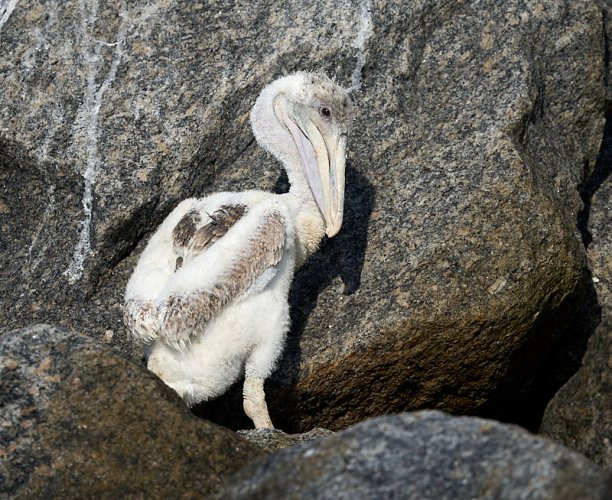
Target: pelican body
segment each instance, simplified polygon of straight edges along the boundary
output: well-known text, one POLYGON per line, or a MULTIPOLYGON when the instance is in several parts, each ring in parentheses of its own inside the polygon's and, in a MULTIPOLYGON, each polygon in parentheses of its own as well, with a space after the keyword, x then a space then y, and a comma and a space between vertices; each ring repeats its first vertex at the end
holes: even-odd
POLYGON ((300 72, 276 80, 262 91, 251 113, 251 125, 258 143, 276 157, 286 169, 291 187, 288 193, 279 195, 259 190, 216 193, 204 198, 183 200, 167 217, 149 241, 128 283, 125 296, 124 320, 132 337, 144 343, 147 366, 190 405, 217 397, 244 375, 244 410, 258 428, 273 428, 265 400, 264 381, 272 372, 282 351, 290 322, 288 296, 295 269, 317 249, 324 235, 332 237, 340 230, 343 217, 346 141, 352 117, 352 106, 348 93, 324 75, 300 72))

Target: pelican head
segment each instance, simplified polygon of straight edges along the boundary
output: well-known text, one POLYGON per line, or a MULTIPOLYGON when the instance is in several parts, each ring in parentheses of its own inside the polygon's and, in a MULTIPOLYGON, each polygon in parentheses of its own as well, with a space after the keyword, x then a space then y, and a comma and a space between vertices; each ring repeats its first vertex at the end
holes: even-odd
POLYGON ((347 137, 352 119, 352 104, 347 92, 325 75, 299 72, 280 79, 263 90, 251 113, 251 122, 257 141, 282 161, 288 173, 291 183, 298 182, 295 170, 301 171, 325 222, 325 232, 329 238, 337 234, 342 226, 345 182, 345 152, 347 137))

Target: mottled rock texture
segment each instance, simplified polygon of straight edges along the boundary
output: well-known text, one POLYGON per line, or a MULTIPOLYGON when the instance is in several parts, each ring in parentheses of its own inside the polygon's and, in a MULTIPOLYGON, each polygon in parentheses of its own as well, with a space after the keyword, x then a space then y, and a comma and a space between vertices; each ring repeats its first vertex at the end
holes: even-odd
POLYGON ((282 431, 275 429, 251 429, 238 431, 237 434, 247 440, 253 443, 262 449, 269 453, 273 453, 282 449, 316 439, 329 436, 334 434, 333 432, 325 429, 317 428, 305 433, 293 434, 288 434, 282 431))
MULTIPOLYGON (((373 414, 427 407, 502 416, 522 399, 538 366, 580 304, 585 266, 584 250, 575 226, 581 203, 576 188, 595 163, 603 122, 605 57, 601 10, 590 0, 495 1, 337 2, 286 2, 281 10, 276 2, 62 1, 20 0, 0 27, 0 250, 4 261, 0 269, 0 323, 5 330, 37 320, 54 321, 88 332, 137 357, 137 348, 127 343, 121 320, 122 288, 149 234, 180 199, 220 189, 284 188, 276 163, 254 145, 246 115, 261 87, 287 70, 322 70, 346 85, 362 86, 355 96, 358 113, 350 144, 344 230, 299 272, 291 295, 293 327, 280 368, 268 388, 272 420, 284 430, 303 431, 316 426, 337 429, 373 414)), ((229 397, 230 414, 242 414, 229 397)))
POLYGON ((288 449, 261 460, 258 465, 246 468, 230 481, 230 486, 219 494, 218 498, 237 499, 303 498, 334 499, 376 498, 453 499, 477 498, 574 500, 578 498, 604 499, 606 474, 588 459, 566 448, 530 434, 520 428, 473 417, 450 417, 439 412, 418 412, 377 418, 354 426, 326 439, 288 449))
POLYGON ((606 132, 597 168, 585 186, 586 205, 583 219, 588 260, 593 282, 594 293, 589 315, 596 330, 589 340, 587 351, 583 359, 581 368, 555 396, 546 409, 540 431, 545 435, 585 454, 594 461, 608 469, 612 469, 612 233, 611 228, 612 214, 612 122, 608 121, 606 132))
POLYGON ((46 325, 38 325, 6 333, 0 337, 0 497, 41 498, 178 498, 184 496, 196 498, 218 489, 224 479, 260 453, 259 449, 228 430, 195 418, 171 390, 144 369, 88 337, 46 325))

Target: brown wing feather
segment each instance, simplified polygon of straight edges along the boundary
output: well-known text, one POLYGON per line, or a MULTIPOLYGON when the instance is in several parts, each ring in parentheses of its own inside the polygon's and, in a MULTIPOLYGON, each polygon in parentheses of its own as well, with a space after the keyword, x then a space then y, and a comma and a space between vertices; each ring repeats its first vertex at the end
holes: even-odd
POLYGON ((278 264, 282 257, 285 244, 285 223, 282 214, 275 210, 266 214, 255 236, 251 238, 242 258, 236 261, 219 282, 210 290, 205 290, 189 296, 170 297, 163 306, 164 311, 161 323, 161 331, 169 345, 182 350, 188 341, 189 337, 202 331, 208 321, 230 302, 244 293, 265 270, 278 264))
POLYGON ((172 231, 174 246, 176 248, 186 247, 189 243, 197 229, 197 224, 201 221, 201 217, 198 211, 193 209, 184 215, 172 231))
POLYGON ((230 228, 242 217, 246 214, 246 206, 239 204, 234 205, 223 205, 210 216, 210 222, 197 229, 197 226, 201 219, 200 215, 195 209, 185 214, 173 230, 173 234, 175 251, 180 254, 176 261, 175 271, 181 268, 187 255, 192 257, 204 251, 225 235, 230 228))

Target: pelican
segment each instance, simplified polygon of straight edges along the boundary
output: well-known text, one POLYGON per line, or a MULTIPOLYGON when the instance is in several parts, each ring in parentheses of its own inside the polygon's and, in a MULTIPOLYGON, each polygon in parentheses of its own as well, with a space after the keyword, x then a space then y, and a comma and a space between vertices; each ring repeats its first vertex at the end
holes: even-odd
POLYGON ((285 168, 290 184, 289 193, 275 194, 258 190, 216 193, 201 199, 192 198, 182 201, 167 217, 151 238, 140 258, 127 285, 125 296, 124 319, 131 336, 144 343, 147 366, 190 405, 217 397, 244 375, 243 409, 257 428, 273 428, 265 400, 264 381, 272 372, 282 351, 289 326, 288 292, 296 268, 317 249, 324 235, 334 237, 342 226, 345 177, 345 148, 352 117, 352 104, 347 92, 323 74, 299 72, 274 81, 261 92, 250 114, 251 126, 258 144, 275 156, 285 168))

